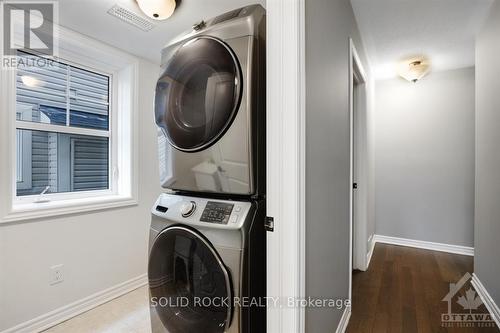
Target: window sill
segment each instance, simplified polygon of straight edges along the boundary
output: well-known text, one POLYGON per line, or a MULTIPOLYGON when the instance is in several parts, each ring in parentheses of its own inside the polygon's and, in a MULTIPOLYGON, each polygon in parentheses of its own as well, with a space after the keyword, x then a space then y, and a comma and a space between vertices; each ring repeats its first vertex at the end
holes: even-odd
POLYGON ((0 219, 0 223, 7 223, 51 217, 85 212, 89 212, 120 207, 133 206, 138 204, 137 200, 131 196, 111 195, 107 195, 107 196, 62 200, 40 203, 21 203, 15 204, 9 213, 0 219))

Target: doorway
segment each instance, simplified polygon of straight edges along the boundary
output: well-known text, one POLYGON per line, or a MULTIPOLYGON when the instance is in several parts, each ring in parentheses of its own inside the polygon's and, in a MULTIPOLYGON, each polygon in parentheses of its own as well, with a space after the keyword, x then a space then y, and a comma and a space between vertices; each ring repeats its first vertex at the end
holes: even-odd
POLYGON ((368 161, 367 157, 368 153, 367 118, 367 81, 365 72, 355 46, 351 39, 350 94, 350 142, 351 164, 350 203, 351 249, 350 247, 351 257, 350 282, 352 288, 352 270, 359 270, 363 271, 367 269, 367 252, 368 245, 367 236, 368 178, 368 161))

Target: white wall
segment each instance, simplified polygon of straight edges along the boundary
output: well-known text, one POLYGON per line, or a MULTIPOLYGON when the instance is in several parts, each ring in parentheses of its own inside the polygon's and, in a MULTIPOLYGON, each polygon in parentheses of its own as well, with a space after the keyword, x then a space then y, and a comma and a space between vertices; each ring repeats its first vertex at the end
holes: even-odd
POLYGON ((500 231, 500 206, 499 202, 500 194, 500 89, 500 64, 497 59, 500 52, 499 38, 500 34, 500 1, 496 0, 491 10, 490 16, 478 37, 476 45, 476 143, 476 191, 475 214, 475 252, 474 271, 498 306, 500 306, 500 260, 498 254, 498 247, 500 231))
MULTIPOLYGON (((146 273, 148 232, 150 220, 149 210, 160 191, 156 147, 156 131, 153 115, 153 99, 155 82, 159 71, 158 67, 146 61, 141 61, 139 71, 139 205, 131 207, 19 222, 0 226, 0 331, 16 325, 103 290, 146 273), (57 264, 64 264, 64 282, 53 286, 49 286, 49 267, 57 264)), ((0 156, 6 153, 0 151, 0 156)))
POLYGON ((468 68, 432 74, 415 84, 399 79, 378 81, 376 87, 375 131, 376 233, 383 235, 473 247, 474 189, 474 68, 468 68))

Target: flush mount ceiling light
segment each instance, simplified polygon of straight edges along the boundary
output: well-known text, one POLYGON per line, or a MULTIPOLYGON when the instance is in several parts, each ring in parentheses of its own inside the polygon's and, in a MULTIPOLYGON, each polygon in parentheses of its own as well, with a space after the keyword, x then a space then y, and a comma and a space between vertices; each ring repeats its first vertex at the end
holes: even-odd
POLYGON ((416 82, 421 79, 427 74, 429 73, 430 69, 430 64, 428 60, 424 57, 414 57, 404 61, 400 63, 398 71, 399 75, 405 79, 411 82, 416 82))
POLYGON ((176 6, 176 0, 136 0, 139 7, 147 16, 155 20, 164 20, 168 18, 172 15, 175 10, 176 6))
POLYGON ((27 75, 23 75, 22 77, 21 75, 21 80, 25 86, 26 85, 28 87, 36 87, 41 85, 41 81, 36 78, 32 76, 27 75))

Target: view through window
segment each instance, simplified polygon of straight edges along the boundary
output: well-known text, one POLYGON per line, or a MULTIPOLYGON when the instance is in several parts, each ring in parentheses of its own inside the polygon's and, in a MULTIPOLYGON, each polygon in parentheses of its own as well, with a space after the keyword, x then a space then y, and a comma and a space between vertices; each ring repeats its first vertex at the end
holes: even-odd
MULTIPOLYGON (((52 66, 38 67, 21 67, 17 70, 16 81, 16 145, 17 163, 16 170, 17 196, 36 195, 45 190, 49 193, 71 192, 109 189, 110 151, 110 76, 60 62, 55 62, 52 66)), ((20 52, 18 56, 27 60, 38 56, 20 52)))

